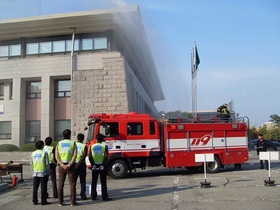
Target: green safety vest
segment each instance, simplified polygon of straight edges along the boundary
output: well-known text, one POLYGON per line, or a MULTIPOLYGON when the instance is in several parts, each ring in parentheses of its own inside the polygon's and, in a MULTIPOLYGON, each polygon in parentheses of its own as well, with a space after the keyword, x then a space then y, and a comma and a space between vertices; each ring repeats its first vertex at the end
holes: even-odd
POLYGON ((74 141, 73 141, 69 139, 64 139, 59 142, 57 146, 58 152, 59 157, 63 163, 69 163, 71 160, 73 156, 75 147, 74 141))
POLYGON ((46 165, 45 158, 46 152, 42 150, 37 150, 33 152, 32 153, 32 157, 31 155, 32 159, 33 167, 33 172, 39 173, 40 172, 44 173, 45 171, 46 173, 46 165))
POLYGON ((51 163, 55 163, 54 159, 54 155, 53 151, 54 147, 52 146, 45 145, 43 149, 44 151, 48 153, 49 158, 49 162, 51 163))
POLYGON ((226 115, 230 115, 228 110, 226 109, 228 108, 222 108, 221 113, 222 114, 226 115))
POLYGON ((105 156, 105 147, 107 146, 101 143, 94 143, 96 144, 92 145, 91 150, 93 159, 96 165, 97 164, 102 164, 103 161, 105 156))
POLYGON ((78 142, 76 143, 77 147, 77 156, 75 162, 78 163, 81 159, 85 151, 84 152, 85 148, 85 144, 81 143, 82 142, 78 142))

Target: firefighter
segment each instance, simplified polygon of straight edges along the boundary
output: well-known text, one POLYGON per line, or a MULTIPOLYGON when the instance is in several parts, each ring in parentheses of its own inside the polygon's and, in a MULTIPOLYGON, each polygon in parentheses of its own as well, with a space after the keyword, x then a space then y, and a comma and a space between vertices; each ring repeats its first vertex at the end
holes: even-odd
POLYGON ((63 192, 66 175, 68 176, 70 188, 70 198, 71 206, 73 206, 77 204, 76 199, 76 189, 74 177, 75 173, 75 162, 77 154, 77 150, 76 143, 72 140, 70 139, 71 135, 71 131, 69 129, 65 129, 63 132, 63 140, 59 141, 56 147, 55 154, 57 162, 59 165, 59 181, 58 192, 59 206, 63 206, 64 197, 64 192, 63 192))
POLYGON ((102 199, 104 201, 109 201, 113 199, 109 197, 108 198, 107 187, 107 170, 108 150, 108 146, 102 143, 104 140, 104 135, 100 134, 96 135, 97 143, 93 144, 90 149, 89 156, 89 160, 92 166, 92 175, 91 192, 91 196, 92 200, 96 200, 97 198, 97 192, 96 190, 97 182, 99 174, 100 174, 101 185, 102 199))
POLYGON ((221 113, 220 114, 219 117, 220 117, 222 122, 229 122, 230 117, 230 113, 227 107, 227 104, 226 103, 217 108, 217 112, 221 113))
POLYGON ((53 192, 53 196, 54 198, 58 198, 57 186, 56 177, 56 166, 55 151, 55 147, 51 146, 52 142, 52 138, 51 137, 47 137, 46 139, 45 137, 45 145, 43 150, 48 153, 50 166, 50 173, 47 177, 48 180, 50 175, 51 179, 53 192))
POLYGON ((77 180, 79 176, 80 180, 81 188, 80 195, 82 200, 87 200, 86 193, 85 195, 86 189, 86 171, 87 167, 86 166, 85 159, 87 155, 87 147, 84 143, 83 145, 84 138, 84 134, 80 133, 77 136, 77 156, 75 162, 76 173, 75 174, 75 182, 77 185, 77 180))
POLYGON ((39 185, 41 188, 41 205, 47 205, 51 204, 51 203, 47 201, 47 183, 48 179, 47 175, 49 172, 49 162, 48 155, 44 150, 43 152, 44 142, 41 140, 35 143, 37 150, 31 153, 31 163, 33 174, 33 189, 32 200, 34 205, 38 205, 38 191, 39 185))
MULTIPOLYGON (((258 134, 257 149, 257 155, 259 155, 259 152, 266 152, 267 150, 267 142, 263 139, 263 135, 262 134, 258 134)), ((264 169, 264 167, 263 160, 260 160, 260 169, 264 169)), ((268 160, 265 160, 265 164, 267 171, 268 169, 268 160)))

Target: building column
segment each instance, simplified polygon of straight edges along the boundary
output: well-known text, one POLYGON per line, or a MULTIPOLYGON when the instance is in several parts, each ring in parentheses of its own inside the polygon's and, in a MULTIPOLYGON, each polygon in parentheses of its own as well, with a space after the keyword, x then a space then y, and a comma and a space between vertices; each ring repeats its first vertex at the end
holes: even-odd
POLYGON ((54 83, 53 78, 52 80, 50 76, 43 76, 41 82, 41 139, 43 140, 47 137, 49 136, 53 138, 54 138, 54 83))
POLYGON ((14 78, 13 81, 13 91, 12 98, 13 102, 12 104, 13 108, 12 127, 12 144, 19 146, 23 145, 25 142, 25 113, 26 85, 21 78, 14 78))

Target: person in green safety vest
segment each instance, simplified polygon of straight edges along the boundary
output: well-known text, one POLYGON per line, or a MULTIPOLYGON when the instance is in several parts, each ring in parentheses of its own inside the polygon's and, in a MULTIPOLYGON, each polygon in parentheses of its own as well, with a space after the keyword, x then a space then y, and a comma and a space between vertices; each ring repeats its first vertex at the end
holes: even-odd
POLYGON ((50 175, 52 185, 53 193, 53 197, 56 198, 58 198, 57 186, 56 177, 56 164, 57 162, 55 158, 55 147, 51 146, 52 142, 52 138, 50 137, 46 137, 45 140, 45 145, 43 149, 44 151, 48 153, 50 166, 50 173, 47 177, 48 180, 50 175))
POLYGON ((222 122, 229 122, 230 118, 230 113, 228 109, 228 105, 226 103, 217 108, 217 112, 221 113, 217 116, 220 117, 222 122))
POLYGON ((84 134, 80 133, 77 136, 77 143, 76 141, 77 147, 77 156, 75 162, 76 173, 75 174, 75 182, 77 185, 78 176, 80 180, 81 188, 80 195, 82 200, 87 200, 86 193, 85 195, 86 189, 86 175, 87 169, 85 159, 87 155, 87 147, 84 143, 83 145, 84 138, 84 134))
POLYGON ((64 190, 63 192, 65 180, 67 175, 69 180, 70 190, 70 200, 71 206, 77 205, 76 198, 76 189, 74 177, 75 175, 75 162, 77 154, 77 148, 76 144, 73 140, 69 139, 71 138, 71 132, 68 128, 63 131, 63 140, 59 141, 56 147, 55 154, 56 159, 58 164, 59 164, 59 177, 58 194, 59 206, 63 206, 64 204, 64 190))
POLYGON ((33 174, 33 187, 32 200, 34 205, 38 205, 38 191, 39 185, 41 188, 41 205, 47 205, 51 204, 51 203, 47 201, 47 175, 49 172, 49 160, 48 155, 44 150, 43 152, 44 143, 41 139, 35 143, 37 150, 31 153, 31 163, 33 174))
POLYGON ((90 149, 90 151, 88 155, 89 156, 89 160, 92 166, 92 175, 91 192, 91 196, 92 200, 96 200, 97 198, 97 193, 96 189, 98 177, 100 175, 101 184, 102 200, 105 201, 109 201, 113 199, 108 196, 107 189, 107 170, 108 150, 108 146, 102 143, 104 140, 104 135, 100 134, 99 133, 96 137, 97 143, 93 144, 90 149))

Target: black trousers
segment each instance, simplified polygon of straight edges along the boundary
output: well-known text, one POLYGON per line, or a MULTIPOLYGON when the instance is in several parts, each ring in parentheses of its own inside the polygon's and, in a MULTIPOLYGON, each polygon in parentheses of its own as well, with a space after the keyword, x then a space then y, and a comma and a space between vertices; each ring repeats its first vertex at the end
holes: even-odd
POLYGON ((260 161, 260 168, 263 169, 264 169, 264 163, 262 162, 265 162, 265 166, 268 171, 268 160, 263 160, 265 161, 261 160, 260 161))
POLYGON ((47 201, 47 176, 43 176, 45 177, 33 177, 33 195, 32 200, 34 204, 37 203, 38 203, 38 190, 40 185, 41 187, 41 203, 46 203, 47 201))
POLYGON ((77 168, 76 169, 75 176, 74 181, 75 179, 75 184, 77 187, 77 181, 79 177, 80 181, 81 189, 80 194, 81 198, 85 198, 87 196, 85 195, 86 189, 86 169, 87 171, 86 165, 87 164, 83 163, 77 168))
POLYGON ((222 114, 220 115, 221 121, 222 122, 229 122, 230 120, 230 115, 222 114))
POLYGON ((50 165, 50 174, 51 175, 47 176, 47 180, 49 180, 49 176, 51 178, 53 193, 53 197, 56 198, 58 197, 57 185, 56 176, 56 165, 52 163, 50 165))
POLYGON ((107 170, 105 169, 101 170, 92 170, 92 175, 91 192, 91 197, 92 199, 96 199, 97 195, 96 187, 97 187, 98 176, 100 175, 101 186, 102 198, 103 200, 108 198, 107 187, 107 170))

